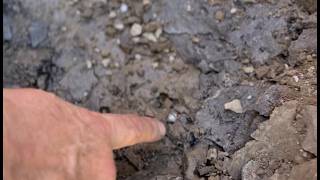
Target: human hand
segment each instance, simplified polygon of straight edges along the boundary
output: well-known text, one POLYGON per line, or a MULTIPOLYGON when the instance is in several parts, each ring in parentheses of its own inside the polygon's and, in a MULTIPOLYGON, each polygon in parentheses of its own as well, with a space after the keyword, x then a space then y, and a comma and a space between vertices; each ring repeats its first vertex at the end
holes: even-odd
POLYGON ((146 142, 152 142, 160 139, 165 133, 165 129, 164 125, 155 119, 133 115, 122 115, 108 114, 104 115, 87 110, 73 105, 60 99, 54 95, 40 90, 24 89, 9 90, 3 89, 3 128, 4 152, 3 157, 4 179, 9 180, 23 179, 28 180, 111 180, 116 179, 116 170, 113 158, 113 154, 112 150, 139 143, 146 142))

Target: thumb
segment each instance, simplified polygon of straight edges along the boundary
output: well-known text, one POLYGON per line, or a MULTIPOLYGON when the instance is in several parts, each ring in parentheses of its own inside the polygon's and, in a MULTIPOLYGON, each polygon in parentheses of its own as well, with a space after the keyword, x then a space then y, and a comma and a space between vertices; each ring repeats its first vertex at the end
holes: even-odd
POLYGON ((107 119, 108 124, 110 128, 110 137, 111 145, 113 149, 117 149, 139 143, 147 142, 151 142, 159 140, 165 135, 166 131, 165 126, 159 121, 155 119, 146 117, 142 117, 135 115, 124 115, 112 114, 108 114, 103 116, 107 119))

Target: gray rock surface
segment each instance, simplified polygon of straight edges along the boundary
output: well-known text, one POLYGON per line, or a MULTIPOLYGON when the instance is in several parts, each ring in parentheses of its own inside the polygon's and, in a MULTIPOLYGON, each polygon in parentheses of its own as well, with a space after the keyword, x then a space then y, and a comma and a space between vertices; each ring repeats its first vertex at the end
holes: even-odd
POLYGON ((302 144, 303 149, 317 155, 317 107, 315 106, 304 106, 302 112, 302 117, 305 121, 307 128, 307 133, 305 138, 302 144))
POLYGON ((31 45, 33 48, 37 47, 47 38, 48 34, 48 27, 44 22, 37 21, 37 22, 32 22, 29 28, 29 33, 30 37, 31 45))

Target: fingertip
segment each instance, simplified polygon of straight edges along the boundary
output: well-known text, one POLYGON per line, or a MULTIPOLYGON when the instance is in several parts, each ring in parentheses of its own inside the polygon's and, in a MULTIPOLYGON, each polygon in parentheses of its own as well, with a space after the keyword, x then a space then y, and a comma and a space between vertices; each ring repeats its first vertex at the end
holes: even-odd
POLYGON ((158 125, 160 134, 161 137, 165 136, 166 132, 166 130, 165 126, 162 122, 158 121, 158 125))

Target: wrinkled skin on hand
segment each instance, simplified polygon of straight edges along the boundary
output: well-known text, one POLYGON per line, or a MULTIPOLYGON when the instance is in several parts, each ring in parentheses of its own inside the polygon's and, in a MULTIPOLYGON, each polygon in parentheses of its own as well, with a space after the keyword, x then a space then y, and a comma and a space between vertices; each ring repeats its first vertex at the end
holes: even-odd
POLYGON ((26 89, 14 89, 10 90, 4 89, 3 94, 3 128, 4 152, 3 157, 4 179, 9 180, 68 180, 112 180, 116 179, 116 170, 113 158, 113 154, 112 150, 144 142, 152 142, 160 139, 165 133, 165 128, 162 123, 154 119, 135 115, 122 115, 108 114, 102 115, 73 105, 60 99, 54 95, 40 90, 26 89))

